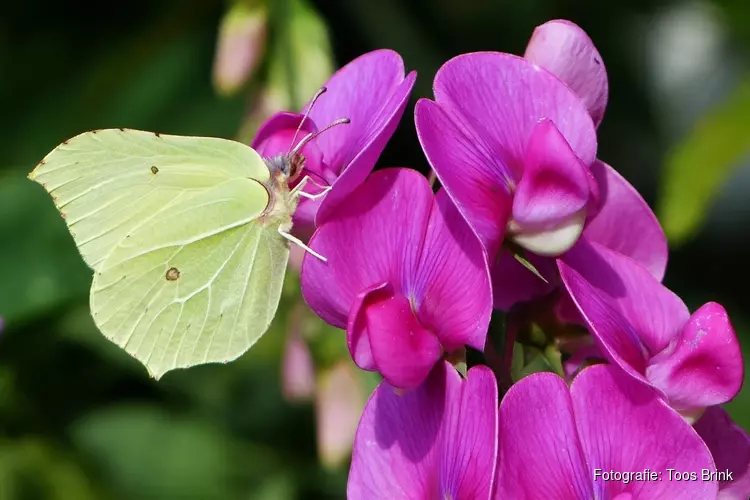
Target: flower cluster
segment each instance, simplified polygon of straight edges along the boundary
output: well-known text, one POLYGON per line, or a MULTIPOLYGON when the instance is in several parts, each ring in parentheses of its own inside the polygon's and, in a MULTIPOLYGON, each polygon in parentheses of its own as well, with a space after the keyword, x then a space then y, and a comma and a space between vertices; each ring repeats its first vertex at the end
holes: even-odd
MULTIPOLYGON (((499 52, 465 53, 446 62, 434 77, 434 99, 419 99, 413 115, 422 148, 441 187, 435 193, 431 182, 415 170, 394 167, 371 172, 404 112, 415 78, 396 53, 384 49, 361 56, 337 72, 326 85, 329 95, 311 110, 302 127, 307 133, 342 116, 352 122, 318 137, 303 148, 306 173, 329 192, 320 200, 304 200, 295 216, 309 236, 309 246, 327 260, 305 255, 301 273, 302 294, 310 308, 327 323, 345 330, 348 348, 356 365, 384 377, 367 404, 357 430, 348 485, 349 498, 672 499, 747 499, 750 492, 750 439, 719 406, 738 394, 743 380, 743 360, 733 328, 722 305, 710 302, 691 314, 681 299, 661 283, 667 264, 667 241, 655 216, 636 190, 610 166, 597 158, 597 129, 603 118, 609 91, 603 60, 586 33, 572 22, 557 20, 536 28, 523 57, 499 52), (524 352, 558 353, 558 369, 533 369, 524 352), (505 328, 494 328, 501 311, 505 328)), ((266 156, 286 150, 304 115, 280 112, 262 127, 253 146, 266 156)))

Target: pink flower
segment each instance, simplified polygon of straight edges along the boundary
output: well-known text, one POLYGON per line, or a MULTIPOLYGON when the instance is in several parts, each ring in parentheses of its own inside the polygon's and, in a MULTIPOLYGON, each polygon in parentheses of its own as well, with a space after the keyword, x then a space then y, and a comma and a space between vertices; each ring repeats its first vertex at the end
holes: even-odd
POLYGON ((310 240, 311 248, 326 257, 327 263, 306 255, 303 263, 301 283, 304 298, 312 309, 329 324, 346 330, 349 349, 356 364, 362 369, 379 371, 392 386, 412 389, 420 384, 443 354, 468 346, 483 350, 492 307, 490 279, 480 244, 443 191, 434 196, 426 179, 416 171, 398 168, 381 170, 374 173, 345 200, 317 230, 310 240))
MULTIPOLYGON (((297 139, 302 139, 306 133, 313 132, 342 118, 348 118, 351 123, 327 131, 303 147, 302 153, 305 157, 305 169, 302 176, 307 175, 317 184, 332 189, 320 200, 301 199, 295 218, 298 224, 321 224, 334 208, 368 176, 400 121, 417 75, 413 72, 405 76, 404 63, 396 52, 389 50, 377 50, 358 57, 337 71, 325 85, 327 91, 312 108, 297 139)), ((282 112, 271 117, 258 131, 252 145, 263 157, 270 157, 288 152, 303 114, 282 112)), ((310 184, 305 190, 313 194, 320 192, 320 188, 310 184)), ((303 111, 309 108, 309 102, 303 111)))
POLYGON ((504 397, 500 407, 499 456, 495 498, 520 500, 546 498, 565 500, 600 499, 627 500, 669 498, 704 500, 717 497, 717 482, 700 480, 703 469, 716 470, 708 449, 697 433, 647 387, 627 377, 617 367, 598 365, 583 370, 574 380, 570 388, 558 375, 547 373, 532 374, 515 384, 504 397), (628 481, 615 479, 611 473, 646 471, 655 475, 628 481), (680 481, 670 474, 669 468, 681 473, 695 473, 698 480, 680 481))
POLYGON ((635 257, 649 267, 657 278, 662 279, 667 257, 666 239, 653 213, 635 189, 608 165, 596 159, 596 128, 602 119, 608 95, 608 82, 602 59, 589 37, 578 26, 567 21, 551 21, 535 29, 523 59, 509 54, 488 52, 462 55, 450 60, 439 71, 434 81, 435 101, 419 100, 414 114, 421 144, 438 178, 483 243, 494 266, 492 271, 495 307, 507 310, 515 303, 530 300, 553 291, 558 284, 554 260, 583 237, 635 257), (550 283, 542 281, 500 248, 505 238, 528 250, 526 257, 550 283))
POLYGON ((744 363, 737 339, 725 309, 714 301, 705 304, 691 315, 682 300, 664 286, 645 268, 632 259, 595 243, 578 244, 559 261, 560 274, 572 298, 605 356, 634 379, 655 389, 661 397, 691 423, 700 418, 695 428, 705 437, 718 464, 728 456, 741 456, 745 458, 733 463, 735 476, 732 488, 740 491, 739 496, 725 496, 721 498, 746 498, 750 493, 750 478, 745 479, 750 458, 750 441, 738 427, 730 431, 731 420, 716 406, 731 400, 740 390, 744 375, 744 363), (723 432, 726 438, 716 438, 716 432, 723 432))
POLYGON ((738 426, 724 410, 718 406, 709 407, 694 426, 695 429, 704 441, 712 453, 717 471, 729 471, 732 475, 731 479, 726 478, 719 481, 719 500, 746 500, 750 495, 750 438, 744 430, 738 426))
POLYGON ((347 497, 352 500, 381 498, 394 499, 419 499, 488 500, 491 496, 497 453, 497 429, 498 399, 496 382, 491 371, 485 367, 478 366, 470 369, 463 380, 449 362, 438 363, 421 386, 400 396, 386 381, 380 384, 366 405, 357 430, 348 482, 347 497))

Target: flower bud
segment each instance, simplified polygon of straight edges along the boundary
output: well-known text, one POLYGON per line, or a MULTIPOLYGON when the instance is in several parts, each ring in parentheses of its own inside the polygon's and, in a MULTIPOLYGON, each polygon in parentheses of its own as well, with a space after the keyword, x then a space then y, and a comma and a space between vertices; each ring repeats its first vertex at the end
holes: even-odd
POLYGON ((221 23, 213 71, 213 79, 216 90, 223 95, 233 95, 250 79, 263 57, 266 45, 267 19, 267 9, 265 0, 241 0, 234 3, 224 17, 221 23))

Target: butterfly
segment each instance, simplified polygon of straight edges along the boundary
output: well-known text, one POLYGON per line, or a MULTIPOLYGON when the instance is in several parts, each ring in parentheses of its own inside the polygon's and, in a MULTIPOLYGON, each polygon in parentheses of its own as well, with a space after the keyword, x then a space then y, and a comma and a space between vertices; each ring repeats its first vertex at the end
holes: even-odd
POLYGON ((302 190, 311 179, 303 175, 304 165, 303 147, 321 133, 350 120, 343 118, 314 133, 309 133, 294 145, 305 118, 326 88, 322 88, 311 101, 287 153, 264 159, 253 149, 241 143, 220 138, 175 136, 129 129, 110 129, 89 131, 61 143, 40 162, 28 177, 46 189, 63 217, 84 261, 94 271, 90 294, 90 310, 96 326, 109 339, 144 364, 152 378, 158 379, 170 370, 215 362, 230 362, 244 353, 267 331, 279 305, 291 242, 325 261, 291 233, 293 214, 300 197, 317 198, 326 194, 328 188, 314 195, 302 190))

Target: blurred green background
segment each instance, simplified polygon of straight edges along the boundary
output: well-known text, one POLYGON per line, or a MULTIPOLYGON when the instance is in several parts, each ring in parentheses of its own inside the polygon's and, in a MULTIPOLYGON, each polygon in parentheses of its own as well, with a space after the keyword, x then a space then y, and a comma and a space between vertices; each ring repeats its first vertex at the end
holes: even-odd
MULTIPOLYGON (((372 388, 373 379, 332 379, 342 349, 342 334, 322 327, 299 310, 293 275, 273 328, 253 350, 234 363, 169 373, 159 384, 148 379, 145 369, 98 334, 88 314, 87 299, 91 273, 79 259, 75 246, 46 192, 24 177, 46 153, 71 136, 93 128, 128 127, 177 134, 208 135, 249 140, 261 119, 280 108, 298 109, 335 68, 366 51, 385 47, 397 50, 420 76, 402 124, 380 161, 380 166, 408 166, 428 171, 413 130, 412 105, 418 97, 429 96, 433 73, 447 58, 466 51, 495 50, 521 54, 535 26, 555 17, 574 20, 592 36, 604 59, 610 78, 610 103, 600 131, 599 156, 623 173, 655 208, 673 244, 666 282, 694 308, 708 300, 720 301, 728 308, 747 355, 750 351, 750 309, 746 297, 750 268, 744 258, 750 254, 750 56, 750 4, 745 0, 686 1, 496 0, 255 0, 231 4, 209 0, 101 2, 30 2, 6 2, 0 23, 0 314, 7 324, 0 336, 0 499, 277 499, 344 498, 347 458, 323 453, 315 435, 322 387, 352 403, 355 411, 372 388), (292 402, 282 396, 280 360, 289 327, 317 337, 318 397, 292 402), (227 66, 215 65, 218 41, 224 36, 227 66)), ((727 406, 736 420, 750 429, 750 387, 727 406)), ((343 426, 343 446, 346 451, 347 425, 343 426)))

